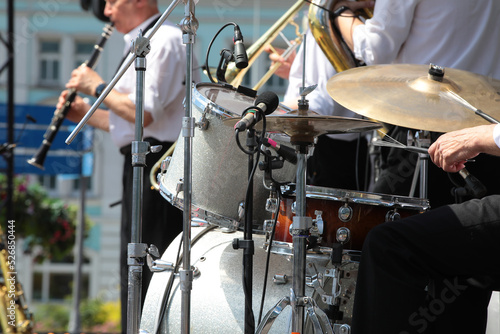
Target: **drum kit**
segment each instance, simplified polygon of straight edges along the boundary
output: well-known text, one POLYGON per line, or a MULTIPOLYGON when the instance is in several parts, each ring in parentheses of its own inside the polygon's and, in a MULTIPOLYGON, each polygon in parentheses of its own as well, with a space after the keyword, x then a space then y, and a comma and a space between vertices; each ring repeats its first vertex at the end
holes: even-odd
MULTIPOLYGON (((350 333, 350 329, 357 271, 363 241, 370 229, 386 221, 392 221, 429 210, 429 204, 426 199, 311 186, 306 185, 306 165, 308 152, 319 135, 369 131, 380 128, 381 124, 370 120, 318 115, 308 110, 307 100, 302 95, 298 110, 290 111, 283 107, 266 117, 266 135, 285 145, 289 143, 295 147, 297 158, 296 165, 283 160, 282 167, 271 177, 265 173, 255 173, 252 228, 267 251, 291 260, 292 285, 287 294, 271 308, 258 325, 256 333, 268 333, 285 306, 291 305, 291 332, 309 331, 331 333, 350 333), (273 182, 279 185, 280 202, 273 196, 267 198, 273 187, 273 182), (314 288, 312 295, 305 292, 305 285, 314 288)), ((337 74, 328 81, 327 89, 333 99, 347 108, 368 118, 405 127, 430 131, 445 132, 493 122, 500 113, 500 82, 465 71, 446 69, 431 65, 429 70, 426 65, 381 65, 354 68, 337 74)), ((247 184, 247 166, 245 156, 236 146, 233 126, 241 117, 240 112, 253 105, 256 98, 244 95, 228 85, 201 83, 193 88, 192 108, 199 129, 193 139, 192 190, 192 217, 194 221, 232 231, 244 230, 245 192, 247 184)), ((165 159, 158 177, 159 190, 166 200, 180 209, 184 209, 183 183, 183 148, 177 147, 172 156, 165 159)), ((143 325, 148 332, 159 331, 158 317, 150 314, 169 311, 158 307, 157 288, 154 277, 144 307, 143 325)), ((277 275, 274 282, 286 281, 283 276, 277 275)), ((164 324, 161 331, 170 331, 164 324)), ((258 130, 263 128, 259 124, 254 127, 258 130)), ((202 252, 197 262, 206 255, 202 252)), ((228 238, 222 236, 213 242, 228 238)))

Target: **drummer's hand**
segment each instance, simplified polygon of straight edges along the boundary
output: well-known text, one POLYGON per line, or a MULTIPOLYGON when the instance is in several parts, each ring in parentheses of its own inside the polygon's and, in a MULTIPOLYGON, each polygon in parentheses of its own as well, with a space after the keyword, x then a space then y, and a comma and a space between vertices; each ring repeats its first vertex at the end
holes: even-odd
POLYGON ((94 96, 95 90, 99 84, 103 83, 104 81, 95 71, 84 64, 72 71, 71 77, 67 84, 66 83, 66 88, 73 88, 82 93, 87 95, 94 96))
POLYGON ((275 52, 274 53, 269 45, 265 47, 265 51, 269 53, 269 59, 272 61, 271 66, 278 62, 282 63, 281 64, 278 69, 274 73, 274 74, 284 79, 288 79, 289 77, 290 69, 294 59, 295 59, 296 52, 294 50, 285 60, 281 55, 285 50, 278 48, 274 48, 275 52))
MULTIPOLYGON (((74 100, 71 104, 70 108, 66 116, 67 119, 73 122, 78 123, 83 118, 86 113, 90 108, 90 105, 84 102, 83 98, 77 95, 74 100)), ((59 111, 65 104, 68 93, 68 91, 63 91, 59 97, 56 107, 59 111)))
POLYGON ((431 159, 437 166, 448 172, 457 172, 464 168, 467 159, 471 159, 475 157, 480 153, 486 153, 500 155, 500 149, 496 145, 493 138, 493 130, 496 125, 483 125, 451 132, 441 135, 436 142, 431 145, 428 151, 431 159))

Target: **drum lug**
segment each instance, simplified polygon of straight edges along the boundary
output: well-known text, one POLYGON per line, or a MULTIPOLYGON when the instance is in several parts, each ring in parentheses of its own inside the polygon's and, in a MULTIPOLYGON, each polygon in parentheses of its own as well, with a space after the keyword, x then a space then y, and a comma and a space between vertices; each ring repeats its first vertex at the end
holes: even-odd
POLYGON ((313 220, 314 225, 311 229, 311 235, 320 237, 323 233, 324 229, 324 222, 322 218, 322 214, 323 212, 319 210, 315 210, 316 219, 313 220))
POLYGON ((179 193, 184 190, 183 189, 184 184, 183 179, 179 179, 176 186, 176 192, 173 199, 174 202, 177 201, 179 193))
POLYGON ((353 215, 353 209, 349 206, 347 202, 342 206, 340 207, 338 211, 338 215, 339 219, 343 222, 349 222, 351 219, 353 215))
POLYGON ((275 197, 269 197, 266 202, 265 208, 267 212, 271 212, 273 213, 277 211, 279 206, 278 199, 275 197))
POLYGON ((395 221, 401 219, 401 215, 400 214, 397 210, 398 209, 393 209, 395 210, 391 210, 386 213, 385 220, 386 222, 395 221))
POLYGON ((346 227, 340 227, 336 232, 336 239, 339 243, 344 244, 350 241, 350 235, 351 234, 350 230, 346 227))
POLYGON ((166 172, 168 169, 171 162, 172 158, 171 156, 167 156, 161 163, 160 166, 160 170, 162 174, 166 172))
POLYGON ((288 281, 288 276, 285 274, 275 274, 273 278, 273 282, 276 284, 286 284, 288 281))
POLYGON ((274 221, 273 219, 268 219, 270 220, 265 220, 264 223, 264 229, 266 233, 270 234, 272 232, 274 221))
POLYGON ((210 122, 207 119, 206 114, 207 116, 207 110, 209 113, 210 109, 209 105, 207 105, 203 113, 198 122, 196 122, 196 127, 197 125, 199 129, 203 131, 207 130, 210 122))

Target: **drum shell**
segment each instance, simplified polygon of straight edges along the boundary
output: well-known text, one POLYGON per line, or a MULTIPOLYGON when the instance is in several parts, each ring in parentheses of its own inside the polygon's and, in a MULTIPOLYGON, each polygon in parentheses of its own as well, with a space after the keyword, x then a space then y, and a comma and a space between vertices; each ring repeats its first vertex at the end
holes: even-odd
MULTIPOLYGON (((243 218, 239 209, 245 198, 248 178, 248 156, 239 149, 235 140, 235 132, 232 126, 224 124, 224 120, 232 118, 240 118, 243 111, 254 104, 254 99, 237 92, 234 88, 230 88, 217 84, 197 84, 193 92, 192 115, 198 123, 204 115, 208 125, 206 129, 196 128, 192 143, 192 217, 202 219, 220 226, 234 229, 243 228, 243 218)), ((183 192, 177 193, 179 181, 184 177, 184 139, 181 132, 176 147, 166 172, 159 175, 160 192, 168 201, 178 208, 183 209, 183 192)), ((265 210, 266 201, 269 196, 269 191, 263 185, 264 172, 257 169, 254 178, 253 226, 256 231, 262 231, 263 220, 272 218, 272 214, 265 210)), ((284 168, 273 171, 273 177, 281 182, 293 182, 295 175, 295 166, 285 161, 284 168)), ((240 142, 245 146, 246 138, 245 134, 240 134, 240 142)))
MULTIPOLYGON (((231 334, 244 332, 244 320, 245 302, 242 284, 242 264, 243 250, 233 250, 232 243, 233 238, 243 239, 242 232, 222 233, 218 228, 209 232, 193 245, 191 251, 192 264, 200 274, 194 277, 191 294, 190 333, 212 333, 231 334)), ((178 276, 175 277, 172 293, 168 300, 166 314, 160 321, 160 316, 162 300, 171 272, 154 273, 148 289, 142 314, 140 328, 150 333, 156 333, 155 329, 158 323, 160 328, 159 333, 181 333, 181 292, 178 276)), ((271 253, 269 276, 267 282, 266 296, 263 311, 263 315, 284 297, 289 296, 292 285, 292 264, 281 256, 271 253), (273 278, 274 274, 285 275, 290 279, 284 284, 273 284, 273 278)), ((265 261, 267 254, 263 248, 264 236, 254 235, 255 251, 253 262, 253 309, 256 322, 257 322, 262 294, 265 261)), ((291 308, 287 307, 276 320, 271 329, 270 333, 286 333, 289 325, 291 308)), ((173 261, 177 254, 178 245, 181 237, 178 237, 169 247, 161 258, 167 261, 173 261)), ((201 227, 193 227, 192 232, 194 238, 203 228, 201 227)), ((312 296, 312 289, 306 289, 307 296, 312 296)))
MULTIPOLYGON (((344 249, 361 250, 365 237, 372 228, 386 221, 391 213, 397 212, 401 219, 406 217, 424 212, 429 208, 428 200, 423 199, 346 190, 321 187, 306 186, 306 216, 316 219, 319 212, 323 221, 323 231, 319 245, 323 247, 332 247, 333 243, 338 243, 336 236, 337 230, 342 227, 348 228, 350 232, 350 240, 344 244, 344 249), (352 209, 351 218, 345 222, 339 218, 339 209, 347 205, 352 209)), ((283 248, 292 248, 285 245, 279 246, 281 242, 291 244, 293 239, 289 232, 294 216, 293 208, 296 194, 292 194, 284 194, 280 204, 280 209, 273 242, 273 252, 283 253, 283 248)))

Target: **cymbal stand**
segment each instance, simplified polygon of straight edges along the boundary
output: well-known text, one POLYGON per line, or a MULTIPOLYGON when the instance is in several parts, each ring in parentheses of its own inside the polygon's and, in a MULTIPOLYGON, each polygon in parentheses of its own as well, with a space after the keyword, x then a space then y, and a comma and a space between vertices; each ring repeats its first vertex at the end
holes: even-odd
MULTIPOLYGON (((135 142, 132 142, 133 186, 132 225, 132 242, 128 246, 128 263, 129 267, 128 286, 127 334, 135 334, 139 332, 142 274, 142 268, 147 252, 147 245, 141 243, 141 231, 143 168, 145 164, 145 156, 150 149, 149 143, 142 141, 143 129, 143 113, 144 79, 146 67, 145 56, 149 50, 149 42, 151 38, 157 31, 181 0, 173 0, 169 6, 154 25, 144 37, 140 34, 134 45, 135 52, 129 54, 118 71, 91 108, 78 124, 66 140, 66 144, 70 144, 92 116, 136 58, 137 81, 136 96, 135 142)), ((191 232, 190 228, 191 212, 191 177, 192 137, 194 133, 194 120, 191 116, 193 45, 198 23, 194 16, 195 5, 193 0, 184 0, 185 6, 185 16, 181 24, 181 29, 183 33, 183 42, 187 44, 186 49, 186 104, 182 130, 185 138, 184 179, 184 245, 183 268, 180 273, 182 296, 182 333, 190 333, 190 301, 193 273, 190 266, 190 240, 191 232)), ((151 148, 152 153, 157 149, 151 148)))
POLYGON ((420 175, 420 181, 419 185, 420 187, 419 198, 426 199, 428 195, 428 171, 429 155, 426 150, 429 148, 431 140, 430 137, 430 133, 427 131, 420 130, 416 132, 415 137, 411 131, 408 132, 408 145, 412 146, 414 144, 418 148, 425 150, 424 152, 419 152, 411 187, 409 196, 412 197, 414 196, 416 185, 417 180, 420 175))
POLYGON ((192 89, 191 85, 193 81, 193 56, 195 37, 198 26, 198 22, 195 16, 195 4, 194 0, 184 0, 185 8, 185 16, 180 25, 183 35, 183 43, 186 44, 186 81, 185 116, 182 123, 182 131, 184 138, 184 200, 183 223, 183 261, 182 268, 179 272, 180 279, 181 299, 181 332, 185 334, 190 333, 190 318, 191 296, 193 277, 193 270, 191 266, 191 223, 192 191, 192 149, 195 123, 195 119, 192 116, 192 89))
POLYGON ((292 144, 296 144, 298 149, 297 160, 296 187, 296 216, 294 216, 291 231, 293 238, 293 261, 292 286, 289 297, 284 297, 266 314, 256 330, 256 334, 265 334, 269 332, 273 323, 287 305, 291 305, 292 309, 292 332, 303 333, 304 326, 305 312, 306 311, 311 320, 315 333, 324 333, 333 334, 333 330, 329 322, 327 315, 316 304, 312 298, 305 296, 306 248, 306 239, 309 234, 309 230, 312 226, 312 218, 306 216, 306 189, 307 159, 308 147, 312 145, 313 141, 294 142, 292 137, 292 144))
MULTIPOLYGON (((316 305, 313 299, 305 295, 306 267, 306 238, 308 237, 310 228, 313 226, 312 218, 306 216, 306 192, 307 158, 309 147, 314 144, 314 135, 297 135, 291 137, 291 143, 296 146, 297 154, 296 189, 296 214, 293 218, 293 222, 290 232, 293 238, 293 260, 292 287, 290 293, 290 297, 286 297, 281 300, 268 312, 259 326, 256 333, 267 333, 275 319, 287 305, 291 305, 292 309, 292 333, 303 333, 305 316, 304 309, 308 312, 316 332, 322 333, 320 319, 323 320, 323 325, 326 333, 333 333, 326 314, 316 305), (320 315, 319 319, 316 314, 320 315)), ((314 90, 317 85, 306 87, 305 82, 306 54, 306 37, 304 34, 303 49, 303 67, 302 86, 300 90, 300 98, 298 102, 298 115, 307 115, 309 108, 308 100, 306 100, 307 94, 314 90)))

